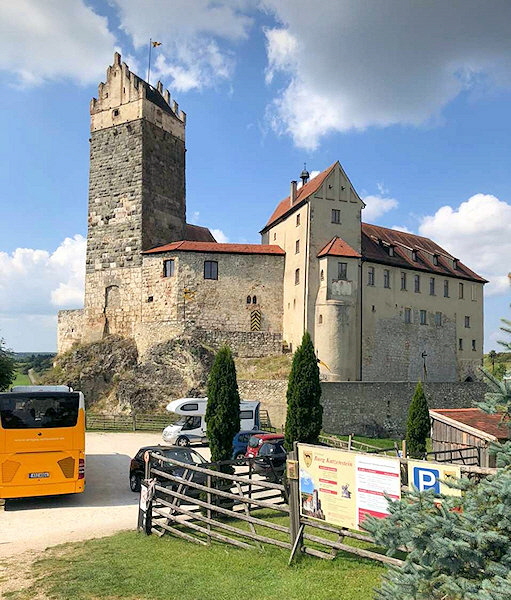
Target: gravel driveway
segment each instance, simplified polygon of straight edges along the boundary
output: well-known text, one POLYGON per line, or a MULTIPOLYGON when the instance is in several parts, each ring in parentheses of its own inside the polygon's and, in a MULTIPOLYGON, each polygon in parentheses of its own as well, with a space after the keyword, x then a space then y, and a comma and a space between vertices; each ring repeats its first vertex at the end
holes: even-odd
MULTIPOLYGON (((40 551, 50 546, 66 542, 105 536, 120 530, 135 529, 137 520, 138 495, 130 491, 128 483, 129 460, 141 446, 161 443, 161 433, 112 433, 92 432, 86 434, 86 489, 84 494, 8 500, 5 511, 0 512, 0 557, 7 557, 26 551, 40 551)), ((197 447, 198 451, 209 460, 209 448, 197 447)))

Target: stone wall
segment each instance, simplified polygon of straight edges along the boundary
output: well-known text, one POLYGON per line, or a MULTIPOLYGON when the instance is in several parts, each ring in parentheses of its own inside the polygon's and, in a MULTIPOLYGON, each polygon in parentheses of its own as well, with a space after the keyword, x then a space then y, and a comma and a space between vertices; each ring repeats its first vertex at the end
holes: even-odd
MULTIPOLYGON (((342 435, 354 434, 372 436, 401 436, 405 433, 407 413, 416 385, 408 382, 322 382, 323 426, 325 432, 342 435)), ((483 382, 427 382, 424 387, 430 408, 458 408, 471 407, 484 399, 484 394, 489 390, 483 382)), ((244 398, 260 400, 262 409, 268 411, 272 425, 278 427, 285 423, 287 381, 258 380, 238 381, 240 393, 244 398)))
POLYGON ((57 336, 57 351, 59 355, 67 351, 75 344, 81 343, 82 339, 84 316, 84 309, 77 309, 75 310, 60 310, 58 313, 57 336))
POLYGON ((225 344, 229 345, 234 355, 245 358, 255 358, 259 357, 277 355, 282 353, 282 335, 279 333, 242 331, 237 332, 214 330, 195 329, 191 335, 207 346, 218 348, 225 344))

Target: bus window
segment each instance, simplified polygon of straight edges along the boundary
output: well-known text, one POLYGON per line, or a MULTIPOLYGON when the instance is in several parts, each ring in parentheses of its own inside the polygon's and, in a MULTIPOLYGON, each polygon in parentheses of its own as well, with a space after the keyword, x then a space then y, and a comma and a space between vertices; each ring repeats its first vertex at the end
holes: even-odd
POLYGON ((2 428, 9 429, 49 428, 66 427, 73 427, 77 424, 79 405, 79 393, 54 394, 46 396, 28 396, 14 393, 0 397, 0 416, 2 428))

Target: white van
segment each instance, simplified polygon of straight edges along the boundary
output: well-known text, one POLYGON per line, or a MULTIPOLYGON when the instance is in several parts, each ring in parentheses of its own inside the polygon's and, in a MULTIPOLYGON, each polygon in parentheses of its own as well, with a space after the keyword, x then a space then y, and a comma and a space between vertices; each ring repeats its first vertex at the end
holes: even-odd
MULTIPOLYGON (((163 431, 162 437, 165 442, 172 445, 187 446, 193 442, 207 443, 205 414, 206 412, 207 398, 182 398, 170 402, 166 408, 168 411, 181 416, 175 424, 166 427, 163 431)), ((244 400, 240 402, 240 430, 246 430, 259 429, 259 401, 244 400)))

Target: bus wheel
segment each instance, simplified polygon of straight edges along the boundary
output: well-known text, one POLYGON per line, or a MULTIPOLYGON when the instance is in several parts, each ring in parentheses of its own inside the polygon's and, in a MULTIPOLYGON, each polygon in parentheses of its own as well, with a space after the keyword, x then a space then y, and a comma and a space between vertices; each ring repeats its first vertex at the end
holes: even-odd
POLYGON ((139 492, 141 488, 141 481, 140 476, 133 472, 130 476, 130 487, 131 491, 135 492, 139 492))
POLYGON ((183 447, 191 445, 189 439, 185 436, 180 436, 176 441, 176 445, 179 446, 183 447))

